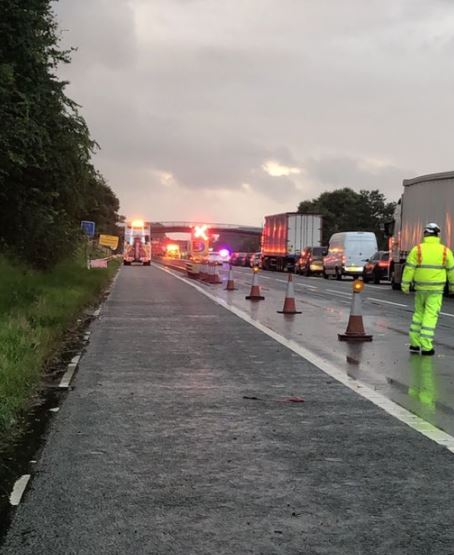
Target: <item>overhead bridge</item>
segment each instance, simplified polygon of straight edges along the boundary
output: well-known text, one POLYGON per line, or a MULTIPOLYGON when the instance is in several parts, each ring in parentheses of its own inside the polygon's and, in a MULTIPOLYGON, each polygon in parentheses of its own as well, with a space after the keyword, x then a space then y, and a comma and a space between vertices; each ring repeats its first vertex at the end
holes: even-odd
POLYGON ((253 236, 261 236, 262 232, 262 227, 245 226, 233 224, 210 223, 202 222, 151 222, 151 234, 175 233, 179 232, 190 233, 196 226, 206 226, 211 233, 227 233, 227 232, 244 235, 253 236))

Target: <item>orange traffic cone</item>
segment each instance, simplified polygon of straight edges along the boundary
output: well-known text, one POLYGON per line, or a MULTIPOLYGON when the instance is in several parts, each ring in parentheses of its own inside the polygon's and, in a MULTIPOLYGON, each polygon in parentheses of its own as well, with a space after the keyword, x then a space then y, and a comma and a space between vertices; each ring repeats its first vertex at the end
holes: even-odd
POLYGON ((372 341, 373 336, 365 333, 362 314, 361 292, 364 290, 364 283, 360 280, 355 280, 353 284, 353 294, 350 314, 346 332, 343 334, 338 334, 338 339, 342 341, 361 342, 372 341))
POLYGON ((290 274, 289 272, 287 288, 284 304, 282 311, 278 311, 278 313, 287 314, 301 314, 301 311, 297 311, 296 308, 294 288, 293 280, 291 272, 290 274))
POLYGON ((230 291, 236 290, 235 284, 234 282, 232 266, 230 264, 229 268, 228 279, 227 284, 225 290, 230 291))
POLYGON ((257 274, 259 269, 255 267, 253 270, 253 279, 251 287, 250 295, 245 297, 248 300, 252 300, 257 301, 266 299, 265 298, 265 297, 261 295, 260 288, 258 284, 257 274))

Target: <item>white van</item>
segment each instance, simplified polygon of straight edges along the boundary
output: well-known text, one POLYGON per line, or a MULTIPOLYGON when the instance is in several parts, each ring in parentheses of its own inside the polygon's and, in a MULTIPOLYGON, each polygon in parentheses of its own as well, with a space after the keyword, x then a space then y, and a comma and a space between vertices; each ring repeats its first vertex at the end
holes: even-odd
POLYGON ((377 239, 374 233, 370 232, 345 232, 333 234, 330 239, 328 253, 323 260, 323 275, 327 279, 331 276, 335 276, 340 281, 344 275, 357 277, 362 275, 365 262, 378 251, 377 239))

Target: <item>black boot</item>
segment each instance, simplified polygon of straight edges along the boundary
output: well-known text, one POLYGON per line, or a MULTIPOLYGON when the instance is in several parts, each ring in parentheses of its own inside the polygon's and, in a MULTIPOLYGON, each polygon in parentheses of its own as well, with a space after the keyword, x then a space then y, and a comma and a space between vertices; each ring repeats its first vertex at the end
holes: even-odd
POLYGON ((435 350, 433 348, 431 349, 426 351, 422 350, 421 353, 421 355, 426 356, 433 356, 435 354, 435 350))
POLYGON ((420 347, 418 346, 414 346, 410 345, 409 349, 411 354, 419 354, 420 352, 420 347))

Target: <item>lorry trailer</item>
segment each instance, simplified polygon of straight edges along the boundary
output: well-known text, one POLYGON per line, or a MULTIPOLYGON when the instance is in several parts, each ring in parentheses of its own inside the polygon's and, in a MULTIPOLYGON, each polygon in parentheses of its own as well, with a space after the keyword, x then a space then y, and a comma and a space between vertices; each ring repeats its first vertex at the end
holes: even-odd
POLYGON ((322 230, 322 216, 317 214, 283 213, 274 215, 265 216, 265 221, 262 236, 262 245, 261 249, 262 257, 262 268, 266 270, 287 271, 295 271, 296 265, 302 251, 307 247, 316 247, 321 246, 322 230))
POLYGON ((452 249, 454 245, 454 228, 453 224, 454 206, 454 171, 448 172, 431 174, 403 180, 403 192, 395 211, 393 221, 386 226, 391 254, 390 273, 392 289, 400 289, 404 265, 409 252, 416 245, 422 241, 424 227, 431 222, 435 222, 441 227, 441 241, 452 249))

